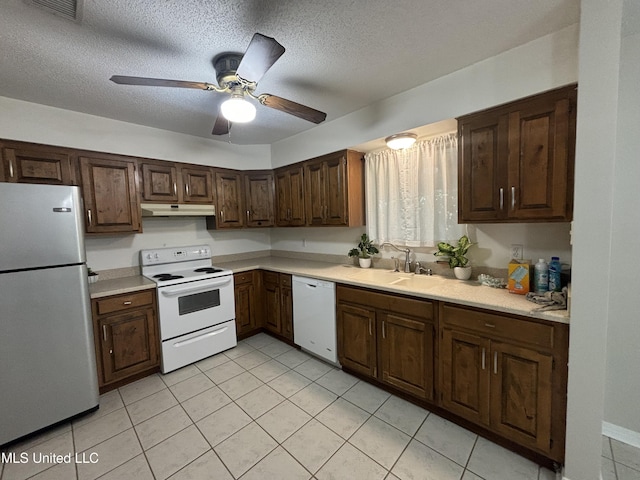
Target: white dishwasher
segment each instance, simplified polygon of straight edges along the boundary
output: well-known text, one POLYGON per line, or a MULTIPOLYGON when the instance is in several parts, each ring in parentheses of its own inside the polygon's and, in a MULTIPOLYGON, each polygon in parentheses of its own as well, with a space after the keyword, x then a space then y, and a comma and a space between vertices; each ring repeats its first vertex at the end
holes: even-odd
POLYGON ((293 301, 294 342, 302 348, 337 365, 336 315, 335 302, 335 283, 311 278, 297 276, 293 275, 292 279, 293 301))

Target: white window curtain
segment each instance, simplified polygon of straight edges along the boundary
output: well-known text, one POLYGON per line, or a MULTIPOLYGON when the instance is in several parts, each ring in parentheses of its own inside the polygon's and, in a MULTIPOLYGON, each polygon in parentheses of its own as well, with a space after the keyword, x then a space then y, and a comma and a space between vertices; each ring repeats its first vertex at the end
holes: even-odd
POLYGON ((464 232, 464 225, 457 225, 457 134, 452 133, 418 142, 412 147, 404 150, 383 150, 365 155, 365 168, 367 219, 367 233, 374 243, 391 242, 395 244, 416 247, 426 247, 435 246, 437 242, 457 240, 464 232))

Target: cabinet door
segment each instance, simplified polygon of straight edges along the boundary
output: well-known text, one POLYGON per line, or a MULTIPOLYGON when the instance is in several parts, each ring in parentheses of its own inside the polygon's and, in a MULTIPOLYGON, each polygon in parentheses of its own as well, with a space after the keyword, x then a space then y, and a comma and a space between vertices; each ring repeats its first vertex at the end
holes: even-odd
POLYGON ((235 228, 244 226, 243 200, 242 185, 242 178, 240 174, 236 172, 223 172, 219 171, 215 173, 216 179, 216 191, 218 206, 218 215, 216 221, 218 228, 235 228))
POLYGON ((289 178, 291 195, 291 199, 289 217, 289 226, 301 226, 305 225, 305 214, 304 183, 303 166, 297 166, 289 170, 289 178))
POLYGON ((325 219, 325 223, 331 225, 348 225, 347 191, 348 185, 346 175, 346 159, 344 153, 334 158, 329 159, 324 162, 325 167, 325 202, 326 206, 325 219))
POLYGON ((569 180, 569 173, 573 171, 573 163, 569 160, 575 139, 570 134, 570 101, 567 97, 560 100, 541 98, 525 105, 509 114, 508 206, 508 216, 518 219, 564 219, 568 221, 572 219, 572 189, 569 180))
POLYGON ((55 151, 53 147, 51 149, 43 148, 34 145, 16 148, 12 147, 3 147, 1 154, 4 164, 4 179, 9 182, 64 185, 76 185, 75 164, 70 153, 59 151, 55 151))
POLYGON ((281 334, 282 330, 281 323, 281 313, 280 306, 281 308, 280 286, 276 283, 268 282, 264 281, 264 324, 265 328, 276 334, 281 334))
POLYGON ((274 181, 273 174, 269 173, 252 173, 244 175, 245 187, 246 223, 247 227, 265 227, 274 225, 274 181))
POLYGON ((282 335, 293 342, 293 308, 292 287, 285 287, 281 286, 281 305, 282 327, 282 335))
POLYGON ((213 204, 214 200, 213 173, 211 169, 207 168, 199 168, 191 166, 180 168, 183 188, 182 194, 184 203, 213 204))
POLYGON ((155 201, 169 203, 179 203, 179 189, 176 165, 170 162, 156 163, 145 163, 140 164, 142 175, 142 187, 143 185, 142 198, 145 201, 155 201))
POLYGON ((234 289, 236 318, 236 328, 238 336, 256 329, 255 308, 255 288, 253 283, 247 283, 243 284, 236 284, 234 289))
POLYGON ((305 198, 306 216, 306 225, 321 225, 325 223, 326 214, 325 189, 325 166, 323 162, 307 163, 304 169, 305 190, 304 194, 305 198))
POLYGON ((462 122, 459 128, 459 169, 458 173, 459 189, 459 223, 496 220, 504 217, 506 196, 504 181, 506 173, 507 144, 505 140, 508 134, 508 120, 507 115, 487 114, 462 122))
POLYGON ((86 232, 91 233, 141 232, 140 217, 140 208, 136 191, 135 170, 135 162, 127 160, 98 157, 80 157, 84 205, 86 212, 86 232))
POLYGON ((376 341, 376 325, 375 310, 343 303, 339 303, 337 309, 337 345, 339 362, 344 366, 362 374, 373 377, 377 376, 376 341))
POLYGON ((275 174, 275 182, 276 204, 275 212, 276 224, 279 226, 290 226, 291 208, 291 185, 288 171, 280 171, 275 174))
POLYGON ((441 358, 441 402, 443 407, 456 414, 479 424, 489 425, 489 396, 490 340, 478 336, 443 328, 440 352, 441 358))
POLYGON ((159 360, 157 344, 157 335, 155 327, 155 320, 153 308, 147 308, 102 318, 98 321, 102 340, 100 344, 104 383, 108 383, 125 378, 140 371, 159 365, 159 360))
POLYGON ((522 445, 545 451, 550 450, 552 409, 552 369, 553 361, 551 356, 528 349, 498 342, 492 342, 491 367, 491 426, 494 431, 522 445))
POLYGON ((433 399, 434 366, 434 340, 433 327, 430 323, 390 313, 378 313, 378 321, 380 328, 379 337, 379 355, 382 381, 421 398, 431 400, 433 399))

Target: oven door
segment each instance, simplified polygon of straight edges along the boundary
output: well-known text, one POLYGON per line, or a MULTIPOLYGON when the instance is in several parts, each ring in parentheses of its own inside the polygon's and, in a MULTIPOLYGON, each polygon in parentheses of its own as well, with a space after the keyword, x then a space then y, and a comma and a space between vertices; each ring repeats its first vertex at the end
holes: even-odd
POLYGON ((233 275, 191 282, 158 288, 158 298, 161 340, 166 340, 235 319, 234 287, 233 275))

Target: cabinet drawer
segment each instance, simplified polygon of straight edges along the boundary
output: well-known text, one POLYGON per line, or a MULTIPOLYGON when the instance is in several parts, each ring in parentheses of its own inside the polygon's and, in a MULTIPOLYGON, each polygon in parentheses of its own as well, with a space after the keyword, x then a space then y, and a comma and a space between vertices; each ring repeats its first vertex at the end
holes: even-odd
POLYGON ((447 304, 441 304, 441 320, 444 325, 449 325, 477 332, 490 337, 506 338, 512 341, 526 343, 547 348, 554 348, 554 330, 553 326, 517 318, 509 317, 476 310, 468 309, 447 304))
POLYGON ((434 317, 434 311, 433 302, 425 300, 407 297, 394 294, 388 294, 375 292, 367 289, 355 288, 338 285, 337 290, 337 301, 361 305, 374 308, 381 310, 393 312, 427 320, 432 320, 434 317))
POLYGON ((287 274, 280 274, 280 286, 287 287, 292 287, 292 276, 287 274))
POLYGON ((251 283, 253 282, 253 273, 254 272, 250 271, 249 272, 245 272, 239 273, 234 274, 234 285, 239 285, 251 283))
POLYGON ((119 295, 96 300, 97 311, 98 315, 101 315, 137 307, 145 305, 149 305, 153 303, 153 290, 138 292, 135 293, 119 295))
POLYGON ((276 286, 279 282, 279 274, 275 272, 263 271, 263 279, 264 283, 269 283, 276 284, 276 286))

